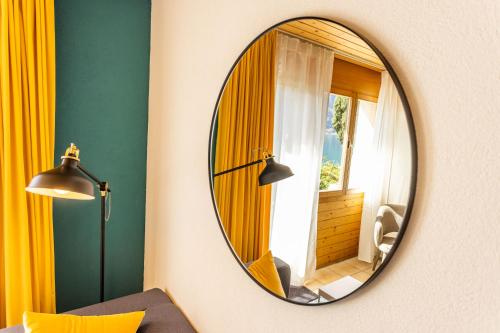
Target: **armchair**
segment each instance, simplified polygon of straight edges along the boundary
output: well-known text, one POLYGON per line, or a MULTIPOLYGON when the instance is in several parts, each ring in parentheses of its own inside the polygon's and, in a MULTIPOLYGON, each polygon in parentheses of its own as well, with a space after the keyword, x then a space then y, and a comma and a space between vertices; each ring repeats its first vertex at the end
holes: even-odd
POLYGON ((377 215, 374 227, 374 243, 376 248, 376 252, 374 256, 372 271, 374 271, 379 260, 384 261, 388 253, 390 252, 399 232, 406 207, 401 205, 388 204, 380 206, 377 215))

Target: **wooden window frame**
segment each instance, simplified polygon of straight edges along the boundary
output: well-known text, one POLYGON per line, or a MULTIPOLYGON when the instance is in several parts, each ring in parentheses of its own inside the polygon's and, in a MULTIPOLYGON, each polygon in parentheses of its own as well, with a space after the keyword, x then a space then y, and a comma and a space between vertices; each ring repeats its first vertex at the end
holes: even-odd
POLYGON ((340 174, 340 189, 327 189, 319 191, 321 192, 329 192, 347 194, 348 191, 356 191, 356 188, 350 189, 348 188, 349 178, 353 151, 354 137, 356 126, 358 100, 365 100, 371 102, 377 103, 377 98, 367 95, 358 93, 354 91, 346 90, 338 88, 332 88, 330 92, 336 95, 345 96, 350 98, 350 101, 348 113, 348 117, 346 123, 346 133, 347 141, 343 143, 342 160, 340 174))
POLYGON ((354 143, 354 136, 356 127, 357 111, 359 100, 363 100, 376 103, 378 102, 378 92, 380 88, 381 77, 379 73, 352 63, 350 61, 339 59, 339 64, 341 67, 334 67, 330 92, 334 94, 349 97, 351 101, 349 106, 348 115, 346 122, 346 131, 344 135, 348 140, 344 140, 342 152, 342 162, 340 168, 340 177, 338 186, 334 189, 321 190, 321 192, 335 192, 345 194, 349 191, 355 191, 356 189, 349 190, 348 186, 354 143), (333 81, 338 80, 336 85, 333 81), (335 72, 335 68, 337 68, 338 72, 335 72))

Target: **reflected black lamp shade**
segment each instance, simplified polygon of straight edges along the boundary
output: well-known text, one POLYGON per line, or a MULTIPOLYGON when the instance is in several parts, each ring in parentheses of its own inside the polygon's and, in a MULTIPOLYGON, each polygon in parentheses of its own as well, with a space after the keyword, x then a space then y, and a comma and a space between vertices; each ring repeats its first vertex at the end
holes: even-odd
POLYGON ((61 165, 53 169, 40 173, 33 177, 26 189, 29 192, 54 197, 79 200, 90 200, 94 199, 94 185, 78 167, 78 161, 70 158, 64 158, 61 165))
POLYGON ((287 166, 276 162, 273 157, 265 159, 266 165, 265 167, 259 176, 259 185, 261 186, 276 182, 285 179, 294 175, 290 168, 287 166))

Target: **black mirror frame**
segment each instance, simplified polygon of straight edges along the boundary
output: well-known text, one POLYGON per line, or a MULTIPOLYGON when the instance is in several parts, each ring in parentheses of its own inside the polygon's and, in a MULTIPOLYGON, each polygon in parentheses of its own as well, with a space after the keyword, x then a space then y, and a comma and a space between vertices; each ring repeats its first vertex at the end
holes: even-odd
POLYGON ((293 304, 309 306, 316 306, 325 305, 338 302, 352 295, 365 288, 374 280, 378 277, 389 263, 397 250, 403 238, 408 225, 413 208, 415 199, 418 168, 418 159, 416 133, 410 106, 400 81, 393 68, 378 48, 373 45, 369 40, 349 27, 334 20, 326 18, 313 16, 303 16, 289 19, 280 22, 272 26, 261 33, 255 38, 251 42, 240 54, 230 69, 224 81, 218 96, 211 122, 208 155, 208 159, 209 165, 208 172, 211 196, 219 227, 228 246, 236 260, 249 277, 258 285, 271 295, 285 301, 293 304), (289 22, 304 19, 313 19, 327 21, 342 26, 355 34, 371 47, 382 62, 385 68, 390 75, 396 87, 404 108, 410 137, 412 162, 411 165, 411 174, 409 198, 407 207, 399 233, 393 246, 386 258, 367 280, 361 286, 345 296, 341 298, 330 301, 319 303, 303 303, 295 301, 276 295, 265 287, 254 278, 240 259, 227 236, 222 223, 218 209, 214 193, 212 153, 214 134, 214 129, 218 113, 218 106, 225 89, 227 83, 235 67, 251 46, 265 34, 281 25, 289 22))

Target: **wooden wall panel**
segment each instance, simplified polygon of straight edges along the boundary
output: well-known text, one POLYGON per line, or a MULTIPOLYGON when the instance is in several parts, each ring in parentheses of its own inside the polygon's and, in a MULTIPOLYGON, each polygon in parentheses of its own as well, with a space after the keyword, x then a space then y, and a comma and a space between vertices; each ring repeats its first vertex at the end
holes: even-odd
POLYGON ((331 91, 342 94, 343 91, 357 93, 359 98, 365 99, 373 101, 377 101, 381 83, 381 73, 352 63, 338 58, 336 56, 334 63, 331 91))
POLYGON ((319 196, 317 236, 317 247, 316 251, 317 259, 317 269, 355 256, 357 256, 358 251, 359 235, 363 201, 363 193, 358 191, 347 191, 347 193, 337 192, 320 192, 319 196))

